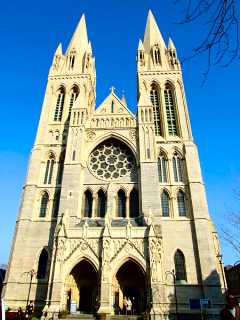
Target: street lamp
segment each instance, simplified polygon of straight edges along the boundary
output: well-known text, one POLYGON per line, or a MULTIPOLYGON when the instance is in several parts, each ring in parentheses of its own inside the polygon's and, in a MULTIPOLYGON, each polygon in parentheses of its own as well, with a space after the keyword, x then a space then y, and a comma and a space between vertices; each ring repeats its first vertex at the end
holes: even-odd
POLYGON ((176 283, 176 275, 174 269, 171 271, 166 271, 166 279, 168 275, 171 275, 173 279, 174 286, 174 290, 175 304, 176 310, 175 308, 176 312, 176 320, 178 320, 178 302, 177 298, 176 283))
POLYGON ((216 256, 219 262, 221 270, 223 280, 224 288, 224 293, 226 293, 227 289, 224 270, 223 267, 222 253, 221 255, 220 252, 216 255, 216 256))
POLYGON ((26 274, 29 276, 30 276, 30 280, 28 293, 26 305, 26 310, 29 303, 30 294, 31 290, 32 282, 34 275, 36 275, 36 271, 35 273, 34 269, 31 270, 23 273, 26 274))

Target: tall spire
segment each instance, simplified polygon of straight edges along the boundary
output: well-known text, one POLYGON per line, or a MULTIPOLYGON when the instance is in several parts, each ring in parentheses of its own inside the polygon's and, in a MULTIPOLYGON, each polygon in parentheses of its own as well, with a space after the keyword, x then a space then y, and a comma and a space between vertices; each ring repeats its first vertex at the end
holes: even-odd
POLYGON ((144 43, 143 43, 145 48, 147 52, 150 52, 152 46, 158 44, 163 47, 166 48, 166 46, 161 33, 159 29, 155 19, 151 11, 152 10, 149 10, 147 20, 146 29, 145 27, 144 43))
POLYGON ((88 39, 86 23, 85 19, 85 15, 83 14, 81 18, 73 35, 68 47, 67 52, 71 50, 72 49, 74 49, 78 51, 79 49, 84 52, 85 52, 88 47, 88 43, 89 43, 88 39))

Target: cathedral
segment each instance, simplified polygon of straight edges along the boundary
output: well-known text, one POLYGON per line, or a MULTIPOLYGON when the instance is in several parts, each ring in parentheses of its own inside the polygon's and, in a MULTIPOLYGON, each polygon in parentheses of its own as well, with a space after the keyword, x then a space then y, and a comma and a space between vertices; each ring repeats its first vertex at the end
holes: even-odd
POLYGON ((65 53, 62 52, 61 44, 57 47, 50 70, 37 133, 30 159, 5 282, 3 297, 9 308, 25 307, 30 300, 34 301, 35 310, 40 310, 46 317, 55 319, 64 314, 116 317, 125 313, 125 300, 130 299, 132 303, 131 314, 159 319, 199 319, 201 301, 207 301, 206 319, 218 319, 219 311, 223 304, 224 282, 218 237, 208 211, 206 196, 197 149, 193 139, 180 64, 175 46, 171 38, 166 45, 153 14, 149 11, 143 40, 139 41, 137 52, 137 114, 130 112, 124 96, 118 97, 113 88, 100 106, 96 106, 96 76, 95 61, 87 32, 85 17, 82 16, 65 53))

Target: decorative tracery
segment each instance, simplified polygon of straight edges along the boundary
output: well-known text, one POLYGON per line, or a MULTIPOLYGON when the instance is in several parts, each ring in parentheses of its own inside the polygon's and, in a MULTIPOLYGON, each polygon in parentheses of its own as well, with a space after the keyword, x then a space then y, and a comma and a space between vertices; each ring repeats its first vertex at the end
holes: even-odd
POLYGON ((128 176, 134 172, 136 166, 134 157, 130 149, 122 143, 114 139, 109 139, 98 146, 94 149, 90 156, 89 161, 89 167, 93 174, 102 179, 107 180, 113 180, 128 176))

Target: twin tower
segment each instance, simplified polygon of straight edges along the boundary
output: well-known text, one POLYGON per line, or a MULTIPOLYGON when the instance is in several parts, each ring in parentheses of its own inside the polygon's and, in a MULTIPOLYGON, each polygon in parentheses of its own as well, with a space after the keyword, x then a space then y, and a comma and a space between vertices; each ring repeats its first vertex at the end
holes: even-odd
POLYGON ((219 247, 217 235, 209 215, 198 155, 197 148, 193 141, 184 90, 181 68, 176 49, 171 39, 166 46, 151 10, 148 15, 144 41, 139 41, 137 56, 138 105, 136 116, 129 110, 125 98, 119 98, 113 90, 97 109, 96 106, 96 77, 95 62, 83 15, 65 53, 59 45, 55 53, 49 76, 35 143, 32 150, 11 252, 4 292, 5 303, 12 308, 24 307, 28 301, 34 300, 36 311, 43 311, 46 317, 57 317, 64 311, 76 314, 117 315, 124 313, 124 296, 132 300, 132 312, 137 315, 147 314, 158 319, 167 319, 177 311, 187 319, 198 319, 200 311, 200 299, 208 299, 211 306, 207 311, 209 319, 216 319, 222 304, 224 281, 218 259, 219 247))

